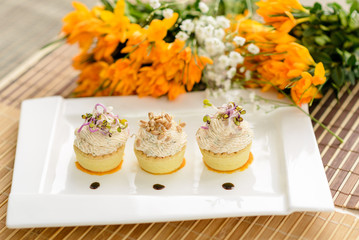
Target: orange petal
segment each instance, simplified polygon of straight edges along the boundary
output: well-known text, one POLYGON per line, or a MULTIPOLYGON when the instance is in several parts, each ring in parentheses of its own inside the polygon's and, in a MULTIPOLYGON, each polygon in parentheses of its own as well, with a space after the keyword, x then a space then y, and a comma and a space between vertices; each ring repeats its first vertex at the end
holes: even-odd
POLYGON ((162 20, 163 23, 167 30, 171 28, 176 22, 178 18, 178 13, 174 12, 172 17, 170 18, 166 18, 162 20))
POLYGON ((315 69, 314 76, 324 77, 325 75, 325 70, 322 62, 320 62, 316 65, 315 69))

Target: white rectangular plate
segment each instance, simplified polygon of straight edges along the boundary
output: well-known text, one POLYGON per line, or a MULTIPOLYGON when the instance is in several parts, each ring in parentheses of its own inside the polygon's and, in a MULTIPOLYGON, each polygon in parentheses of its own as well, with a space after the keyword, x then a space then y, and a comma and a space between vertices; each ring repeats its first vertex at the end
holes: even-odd
MULTIPOLYGON (((255 133, 252 150, 255 159, 247 170, 231 174, 222 174, 209 171, 203 164, 201 154, 195 139, 196 130, 203 124, 202 117, 212 109, 204 109, 202 103, 206 95, 203 91, 180 96, 176 101, 170 102, 164 98, 112 97, 73 99, 64 99, 60 97, 51 97, 24 101, 22 106, 12 187, 8 205, 7 220, 7 227, 39 227, 135 223, 262 215, 282 215, 297 211, 332 211, 334 207, 310 119, 304 114, 294 107, 286 107, 276 108, 269 103, 261 104, 260 110, 255 110, 254 103, 245 104, 248 113, 244 116, 250 123, 255 133), (88 175, 75 167, 75 156, 73 150, 74 130, 82 124, 81 114, 92 111, 95 104, 99 102, 114 107, 114 111, 129 121, 131 134, 138 132, 138 120, 146 118, 149 111, 158 112, 168 112, 174 115, 176 120, 187 122, 185 129, 188 136, 185 167, 178 172, 168 175, 151 175, 140 169, 133 151, 134 136, 129 139, 126 146, 123 166, 121 170, 113 174, 101 176, 88 175), (235 186, 233 190, 224 190, 221 185, 226 182, 232 182, 235 186), (95 190, 88 188, 92 182, 100 182, 100 187, 95 190), (152 186, 158 183, 166 186, 163 190, 154 190, 152 186), (273 108, 268 114, 262 109, 273 108)), ((248 98, 248 91, 232 91, 224 97, 212 100, 218 105, 230 99, 236 101, 240 98, 248 98)))

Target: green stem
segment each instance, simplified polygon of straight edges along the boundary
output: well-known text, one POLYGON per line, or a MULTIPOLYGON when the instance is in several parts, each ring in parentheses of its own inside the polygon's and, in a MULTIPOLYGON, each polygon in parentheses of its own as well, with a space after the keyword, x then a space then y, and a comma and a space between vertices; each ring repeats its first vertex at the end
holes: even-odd
POLYGON ((321 122, 313 116, 310 114, 306 112, 306 111, 296 104, 294 100, 289 96, 284 91, 273 84, 273 83, 265 81, 257 81, 260 83, 264 83, 269 84, 273 87, 279 92, 285 96, 292 102, 292 106, 294 106, 304 113, 306 115, 312 120, 318 124, 324 129, 330 133, 333 136, 341 143, 345 142, 344 141, 342 138, 337 135, 321 122))
POLYGON ((246 0, 247 8, 249 12, 248 16, 250 19, 253 15, 253 12, 254 8, 253 10, 252 0, 246 0))
POLYGON ((297 105, 295 105, 296 107, 309 117, 312 119, 310 120, 312 120, 318 124, 332 135, 339 141, 341 142, 339 143, 343 143, 345 141, 342 138, 337 135, 321 122, 310 114, 308 113, 300 107, 297 105))

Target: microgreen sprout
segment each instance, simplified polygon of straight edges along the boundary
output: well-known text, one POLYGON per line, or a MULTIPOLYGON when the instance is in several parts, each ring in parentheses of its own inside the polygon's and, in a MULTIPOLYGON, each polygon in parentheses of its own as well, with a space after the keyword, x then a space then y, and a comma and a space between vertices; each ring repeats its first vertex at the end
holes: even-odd
POLYGON ((111 112, 112 111, 112 107, 110 107, 106 108, 103 104, 96 104, 92 113, 87 113, 81 116, 85 121, 82 125, 78 130, 79 133, 81 131, 83 127, 88 126, 90 132, 95 132, 100 131, 102 134, 107 135, 110 137, 113 135, 115 128, 119 132, 127 128, 128 124, 126 119, 119 119, 119 117, 111 112), (101 111, 99 107, 103 109, 101 111))
POLYGON ((204 99, 203 101, 204 107, 209 107, 213 105, 209 102, 209 100, 208 99, 204 99))
POLYGON ((216 114, 212 115, 214 116, 206 115, 203 118, 203 122, 205 122, 207 126, 202 126, 203 129, 208 129, 210 124, 211 124, 211 119, 215 118, 219 120, 226 121, 231 120, 236 126, 240 126, 240 124, 243 120, 242 115, 246 114, 246 112, 243 108, 243 107, 238 105, 234 102, 230 102, 227 104, 222 105, 221 107, 217 107, 213 106, 213 104, 209 102, 206 98, 203 102, 205 108, 206 107, 211 106, 217 110, 216 114))

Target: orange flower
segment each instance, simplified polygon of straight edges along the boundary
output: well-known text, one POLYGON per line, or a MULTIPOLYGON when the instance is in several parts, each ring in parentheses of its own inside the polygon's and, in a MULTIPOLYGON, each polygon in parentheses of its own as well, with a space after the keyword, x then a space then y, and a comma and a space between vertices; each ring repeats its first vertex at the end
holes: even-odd
POLYGON ((69 13, 63 18, 64 24, 62 30, 67 36, 67 43, 72 44, 78 42, 80 47, 83 51, 87 51, 92 44, 94 39, 98 34, 97 28, 101 25, 101 21, 96 17, 95 12, 99 9, 95 7, 93 11, 89 11, 87 7, 81 3, 77 2, 73 2, 73 4, 75 11, 69 13))
POLYGON ((127 39, 129 35, 135 30, 133 29, 138 29, 138 24, 131 24, 129 19, 124 14, 125 8, 125 4, 124 0, 118 0, 114 12, 104 10, 100 12, 100 19, 104 22, 98 29, 100 35, 97 42, 96 46, 93 50, 95 54, 95 59, 98 60, 104 59, 111 62, 113 60, 111 55, 117 47, 119 43, 124 43, 127 39))
POLYGON ((305 12, 307 10, 296 0, 262 0, 256 3, 259 8, 256 10, 257 14, 263 17, 265 23, 269 24, 275 27, 278 31, 285 32, 289 32, 297 23, 295 18, 293 17, 292 12, 297 11, 301 11, 305 12))
POLYGON ((103 78, 103 73, 107 71, 108 65, 106 62, 98 61, 100 62, 95 62, 86 66, 79 75, 78 84, 74 91, 77 95, 82 97, 87 96, 93 96, 96 92, 98 96, 99 94, 99 90, 103 90, 107 88, 109 85, 110 81, 109 81, 105 78, 103 78))
POLYGON ((168 30, 177 22, 178 14, 174 13, 171 18, 160 20, 156 19, 151 22, 147 30, 136 24, 132 24, 125 15, 125 5, 124 0, 118 0, 113 12, 96 7, 90 11, 83 5, 79 3, 74 3, 75 11, 66 17, 63 30, 68 36, 68 41, 72 43, 79 42, 82 52, 72 60, 74 68, 81 70, 78 81, 78 85, 75 90, 79 96, 127 95, 136 94, 141 97, 146 96, 159 97, 168 94, 169 99, 173 100, 181 93, 192 90, 193 86, 201 80, 202 72, 206 64, 211 63, 210 59, 193 54, 190 48, 185 46, 185 42, 176 39, 173 43, 168 43, 163 40, 166 36, 168 30))
POLYGON ((304 72, 301 74, 302 78, 298 81, 295 84, 291 89, 291 94, 292 98, 296 103, 296 104, 300 105, 304 103, 308 103, 314 98, 321 98, 322 96, 316 86, 324 83, 326 79, 325 75, 325 71, 322 63, 318 63, 315 69, 315 72, 313 77, 309 72, 304 72))
POLYGON ((136 83, 138 79, 138 69, 133 66, 128 58, 124 58, 126 59, 120 59, 110 66, 107 73, 107 78, 112 80, 111 87, 112 95, 130 95, 135 94, 136 88, 136 83))
POLYGON ((313 84, 316 85, 324 84, 326 80, 325 74, 325 70, 322 62, 321 62, 317 64, 315 68, 314 76, 312 80, 313 84))
POLYGON ((77 70, 81 70, 83 69, 91 63, 93 62, 93 54, 90 54, 86 52, 81 52, 81 53, 73 58, 73 61, 72 66, 77 70))
POLYGON ((169 100, 173 100, 177 98, 178 96, 178 95, 182 94, 186 92, 184 85, 179 84, 174 82, 171 82, 170 84, 169 93, 168 91, 168 96, 169 100))
POLYGON ((148 41, 153 42, 157 42, 163 40, 163 39, 167 34, 168 29, 170 29, 174 24, 177 21, 178 15, 177 13, 174 13, 172 17, 170 19, 166 19, 162 20, 156 19, 152 20, 148 28, 148 32, 147 35, 148 41))

